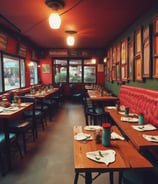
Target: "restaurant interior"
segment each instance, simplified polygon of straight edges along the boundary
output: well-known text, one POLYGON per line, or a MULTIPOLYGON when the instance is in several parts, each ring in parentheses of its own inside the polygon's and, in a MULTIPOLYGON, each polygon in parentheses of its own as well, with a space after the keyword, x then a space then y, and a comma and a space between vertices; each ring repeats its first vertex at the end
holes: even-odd
POLYGON ((0 0, 0 184, 6 184, 10 183, 17 184, 58 184, 62 183, 67 184, 104 184, 158 184, 158 178, 158 4, 157 0, 71 0, 40 0, 36 1, 28 0, 0 0))

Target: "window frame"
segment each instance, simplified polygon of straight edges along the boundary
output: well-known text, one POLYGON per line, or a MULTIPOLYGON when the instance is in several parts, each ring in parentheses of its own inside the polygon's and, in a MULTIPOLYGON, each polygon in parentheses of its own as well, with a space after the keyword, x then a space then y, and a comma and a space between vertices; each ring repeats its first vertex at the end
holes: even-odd
POLYGON ((82 78, 81 82, 73 82, 74 85, 75 84, 88 84, 90 83, 84 82, 84 66, 95 66, 96 76, 95 74, 96 80, 94 84, 98 83, 97 82, 97 63, 93 64, 85 64, 85 62, 83 61, 87 60, 91 60, 91 58, 52 58, 52 80, 54 84, 64 83, 71 84, 72 82, 69 81, 69 71, 70 61, 72 60, 76 60, 81 61, 82 73, 82 77, 80 78, 82 78), (55 60, 67 60, 67 65, 64 65, 64 67, 67 66, 67 73, 66 82, 55 82, 55 77, 56 65, 57 65, 59 64, 55 64, 55 60))
POLYGON ((2 94, 5 92, 12 90, 20 89, 21 88, 25 88, 26 86, 26 62, 25 58, 22 57, 17 55, 12 54, 2 51, 0 51, 0 55, 1 59, 0 61, 1 63, 0 67, 1 71, 2 85, 2 90, 0 92, 2 94), (18 67, 19 71, 18 70, 19 74, 18 72, 19 78, 19 87, 17 87, 9 89, 5 89, 5 83, 4 79, 5 81, 4 72, 4 62, 5 56, 8 57, 15 59, 18 63, 18 67), (25 82, 24 86, 21 87, 21 73, 24 72, 25 76, 25 82), (21 60, 24 61, 24 71, 21 71, 21 60))

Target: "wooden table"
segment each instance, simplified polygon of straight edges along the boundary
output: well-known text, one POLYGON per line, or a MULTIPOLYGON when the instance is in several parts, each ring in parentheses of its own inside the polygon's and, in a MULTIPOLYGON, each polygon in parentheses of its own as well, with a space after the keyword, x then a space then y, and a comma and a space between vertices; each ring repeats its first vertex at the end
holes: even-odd
POLYGON ((55 88, 51 89, 46 92, 40 92, 42 93, 37 92, 34 94, 26 94, 26 96, 34 97, 35 98, 40 101, 41 105, 41 111, 43 111, 43 101, 48 98, 52 95, 59 91, 59 88, 55 88))
POLYGON ((117 101, 118 99, 118 97, 115 97, 110 95, 108 96, 109 95, 103 96, 101 96, 99 90, 88 90, 88 93, 90 100, 95 101, 117 101))
POLYGON ((25 103, 24 106, 21 106, 17 108, 19 109, 12 111, 14 110, 7 110, 4 112, 0 112, 0 120, 2 121, 0 121, 2 124, 2 126, 4 130, 5 135, 6 149, 6 153, 8 165, 9 171, 12 167, 11 161, 10 148, 10 142, 9 137, 8 126, 9 120, 13 118, 19 114, 23 112, 27 109, 32 107, 33 103, 25 103))
MULTIPOLYGON (((101 144, 96 144, 94 138, 94 132, 84 130, 84 127, 79 126, 75 126, 73 129, 73 135, 75 135, 81 131, 81 128, 84 133, 92 134, 93 138, 93 140, 89 141, 78 141, 74 139, 74 153, 75 171, 75 175, 74 184, 77 184, 79 173, 85 172, 85 183, 87 184, 91 184, 92 182, 92 175, 91 177, 92 172, 96 172, 103 173, 108 172, 112 173, 114 171, 120 171, 120 172, 126 169, 150 169, 153 167, 151 163, 140 154, 133 146, 130 142, 119 140, 115 140, 111 141, 111 147, 105 147, 101 144), (116 158, 115 162, 109 164, 108 166, 102 163, 98 163, 87 158, 86 155, 87 152, 101 150, 108 150, 106 149, 111 149, 115 151, 116 153, 116 158)), ((119 130, 115 125, 112 129, 116 132, 120 134, 119 130)), ((113 183, 113 179, 111 176, 110 179, 111 184, 113 183)))
POLYGON ((110 113, 110 115, 115 122, 127 136, 139 151, 144 151, 142 150, 154 147, 158 147, 158 143, 151 142, 146 140, 142 135, 144 134, 149 135, 158 135, 158 130, 150 131, 145 131, 141 132, 136 130, 132 128, 132 125, 138 125, 138 123, 125 122, 121 121, 121 117, 125 115, 123 115, 119 114, 116 110, 109 110, 105 108, 105 111, 110 113))

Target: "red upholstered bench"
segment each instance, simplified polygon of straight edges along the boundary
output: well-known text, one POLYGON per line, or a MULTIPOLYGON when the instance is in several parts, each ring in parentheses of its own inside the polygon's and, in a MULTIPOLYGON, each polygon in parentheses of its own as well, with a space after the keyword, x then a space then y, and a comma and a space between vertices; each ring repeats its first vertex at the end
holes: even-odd
POLYGON ((158 91, 148 89, 137 87, 122 85, 120 89, 119 96, 120 101, 120 105, 124 105, 129 107, 130 108, 130 112, 133 112, 138 113, 143 112, 144 114, 145 119, 145 123, 150 123, 158 127, 158 91))

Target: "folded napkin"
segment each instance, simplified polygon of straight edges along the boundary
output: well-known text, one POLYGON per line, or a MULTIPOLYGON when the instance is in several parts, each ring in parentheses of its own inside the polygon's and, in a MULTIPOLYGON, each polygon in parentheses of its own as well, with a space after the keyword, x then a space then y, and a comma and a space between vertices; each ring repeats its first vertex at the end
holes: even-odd
POLYGON ((114 109, 115 111, 116 107, 114 106, 107 106, 106 108, 110 110, 110 109, 114 109))
POLYGON ((147 140, 153 142, 158 142, 158 136, 151 135, 147 135, 143 134, 143 137, 147 140))
POLYGON ((126 139, 115 132, 112 132, 111 135, 111 139, 114 140, 124 140, 126 139))
POLYGON ((101 130, 103 128, 100 126, 95 125, 93 126, 85 126, 84 129, 87 130, 92 131, 97 130, 101 130))
POLYGON ((115 157, 116 153, 114 150, 100 150, 92 152, 88 152, 87 151, 86 156, 90 159, 97 162, 104 163, 107 165, 109 165, 109 163, 111 163, 115 161, 115 157))
POLYGON ((91 134, 79 133, 73 137, 75 138, 73 139, 81 141, 84 140, 92 140, 92 138, 91 134))
MULTIPOLYGON (((134 113, 130 113, 127 115, 132 116, 136 116, 138 115, 134 113)), ((119 112, 119 114, 124 115, 125 115, 125 112, 119 112)))
POLYGON ((142 125, 132 126, 135 130, 140 131, 149 131, 158 129, 151 124, 145 124, 147 125, 142 125))
POLYGON ((137 122, 138 122, 138 118, 125 117, 121 117, 121 121, 134 123, 137 122))

